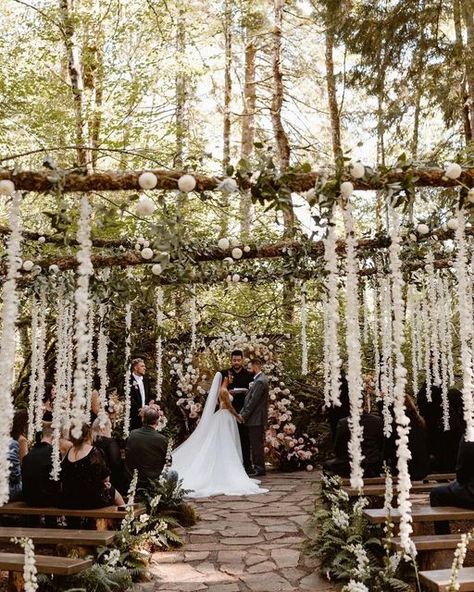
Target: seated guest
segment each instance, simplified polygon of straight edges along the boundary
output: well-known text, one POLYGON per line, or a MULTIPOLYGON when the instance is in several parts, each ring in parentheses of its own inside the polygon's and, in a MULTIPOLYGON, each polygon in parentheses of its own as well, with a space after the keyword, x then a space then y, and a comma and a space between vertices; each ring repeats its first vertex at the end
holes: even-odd
POLYGON ((51 473, 53 463, 52 458, 53 449, 52 445, 53 431, 50 426, 45 426, 42 431, 41 435, 41 439, 24 458, 22 466, 23 498, 28 505, 38 507, 55 506, 59 503, 60 482, 52 480, 51 473))
POLYGON ((110 472, 102 452, 92 445, 91 427, 83 423, 80 437, 76 438, 71 431, 70 438, 72 445, 61 464, 61 472, 60 477, 62 485, 62 492, 60 502, 62 507, 74 509, 90 509, 108 506, 113 504, 118 505, 124 505, 123 498, 110 483, 110 472))
MULTIPOLYGON (((362 466, 364 473, 364 477, 372 477, 379 476, 382 470, 383 456, 383 420, 377 415, 369 412, 366 406, 362 414, 360 421, 363 431, 363 436, 361 446, 363 458, 362 462, 362 466)), ((350 467, 350 459, 348 447, 350 439, 350 434, 349 417, 339 419, 336 430, 334 449, 336 457, 327 461, 323 465, 323 470, 343 477, 349 477, 351 472, 350 467)))
POLYGON ((21 472, 20 453, 19 444, 14 438, 10 439, 8 454, 7 456, 9 464, 9 502, 18 500, 21 495, 22 487, 21 472))
MULTIPOLYGON (((460 442, 457 460, 456 473, 456 480, 446 485, 441 485, 434 488, 430 494, 430 503, 432 507, 445 506, 452 506, 470 509, 474 509, 474 442, 466 442, 464 436, 460 442)), ((434 522, 435 534, 448 534, 450 531, 449 526, 449 522, 434 522)))
POLYGON ((12 425, 11 432, 11 437, 18 443, 19 449, 19 455, 20 461, 21 463, 28 452, 27 430, 28 428, 28 413, 26 409, 20 409, 15 412, 12 425))
POLYGON ((94 420, 92 427, 93 444, 100 450, 101 450, 104 456, 111 473, 111 482, 113 486, 121 492, 126 493, 126 489, 124 475, 124 468, 119 444, 112 436, 112 424, 107 414, 94 420))
POLYGON ((160 417, 159 413, 156 407, 152 406, 145 406, 142 410, 142 427, 134 430, 130 434, 127 442, 125 462, 127 471, 130 479, 133 475, 134 471, 138 470, 138 488, 145 489, 150 489, 150 482, 159 479, 165 465, 168 442, 166 438, 157 431, 160 417))

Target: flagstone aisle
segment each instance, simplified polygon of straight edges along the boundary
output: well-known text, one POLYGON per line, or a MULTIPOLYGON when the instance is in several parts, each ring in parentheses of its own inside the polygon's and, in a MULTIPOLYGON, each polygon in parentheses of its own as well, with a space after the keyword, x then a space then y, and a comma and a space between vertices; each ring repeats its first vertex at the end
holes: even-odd
POLYGON ((328 592, 336 589, 315 574, 312 566, 301 550, 305 526, 313 507, 314 498, 313 484, 317 474, 303 473, 273 474, 264 478, 262 484, 271 491, 267 494, 247 497, 233 497, 221 496, 197 501, 196 506, 201 519, 197 525, 187 530, 184 547, 177 552, 155 553, 151 569, 155 581, 141 588, 155 592, 192 592, 202 590, 212 592, 276 592, 297 591, 328 592))

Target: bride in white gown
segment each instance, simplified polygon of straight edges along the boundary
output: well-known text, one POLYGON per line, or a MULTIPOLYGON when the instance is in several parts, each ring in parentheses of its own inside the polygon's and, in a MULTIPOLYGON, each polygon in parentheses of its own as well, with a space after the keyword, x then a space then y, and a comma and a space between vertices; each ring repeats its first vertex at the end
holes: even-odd
POLYGON ((269 490, 259 488, 259 481, 249 478, 243 467, 242 454, 237 423, 237 413, 232 406, 231 396, 226 389, 221 389, 222 375, 218 372, 215 376, 207 398, 201 419, 197 427, 187 440, 172 452, 172 464, 171 469, 177 471, 185 489, 192 490, 189 496, 197 498, 218 495, 249 495, 265 493, 269 490), (219 411, 214 410, 219 401, 219 411))

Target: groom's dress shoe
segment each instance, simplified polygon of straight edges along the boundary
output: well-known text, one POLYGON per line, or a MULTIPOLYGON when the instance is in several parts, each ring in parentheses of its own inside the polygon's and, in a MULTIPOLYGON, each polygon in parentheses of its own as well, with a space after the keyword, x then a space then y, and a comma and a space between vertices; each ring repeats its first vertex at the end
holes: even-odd
POLYGON ((267 472, 263 471, 256 470, 250 473, 249 472, 249 477, 254 477, 265 476, 267 472))

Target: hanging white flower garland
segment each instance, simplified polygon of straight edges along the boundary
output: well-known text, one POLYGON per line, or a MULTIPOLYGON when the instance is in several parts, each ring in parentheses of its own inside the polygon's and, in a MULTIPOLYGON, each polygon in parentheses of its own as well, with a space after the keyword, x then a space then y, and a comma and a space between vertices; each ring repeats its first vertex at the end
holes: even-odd
POLYGON ((100 409, 98 415, 99 421, 101 425, 104 425, 108 417, 107 412, 107 389, 109 382, 109 378, 107 370, 108 346, 109 337, 105 327, 106 309, 105 304, 101 303, 99 306, 99 331, 97 341, 97 368, 99 380, 99 397, 100 409))
POLYGON ((18 296, 16 290, 16 280, 21 263, 20 255, 21 239, 21 224, 19 214, 21 197, 19 192, 14 192, 12 199, 9 218, 10 235, 7 242, 7 269, 6 280, 3 286, 3 305, 1 313, 0 360, 0 407, 2 411, 0 418, 0 505, 7 503, 9 496, 9 476, 10 464, 8 460, 8 455, 11 425, 13 418, 12 388, 15 362, 16 344, 15 326, 18 313, 18 296))
POLYGON ((424 355, 425 376, 426 390, 426 397, 429 403, 432 401, 432 388, 433 382, 432 375, 431 352, 430 323, 430 316, 429 314, 427 298, 424 298, 422 306, 422 317, 423 333, 424 355))
POLYGON ((391 409, 394 399, 393 363, 392 354, 393 327, 392 318, 392 290, 389 278, 383 277, 380 283, 380 325, 382 341, 381 374, 381 382, 382 400, 383 404, 382 408, 382 412, 384 423, 384 434, 386 438, 390 437, 392 433, 393 418, 391 409))
POLYGON ((191 342, 190 347, 191 351, 194 351, 196 346, 196 333, 197 313, 196 309, 197 305, 196 296, 195 286, 193 284, 192 289, 192 293, 190 310, 191 330, 191 342))
POLYGON ((162 330, 164 318, 163 308, 164 304, 164 298, 163 289, 159 287, 156 292, 156 324, 157 328, 156 351, 156 399, 157 401, 161 400, 162 392, 163 375, 162 360, 162 330))
POLYGON ((80 247, 77 256, 78 263, 77 278, 77 285, 75 293, 76 314, 75 325, 76 364, 74 374, 74 395, 71 412, 71 426, 73 437, 80 437, 83 423, 87 420, 86 410, 88 393, 87 394, 88 382, 88 353, 92 337, 89 333, 88 323, 90 302, 89 297, 89 279, 93 272, 93 268, 91 260, 90 217, 91 210, 88 197, 85 193, 81 200, 79 226, 77 234, 77 239, 80 247))
POLYGON ((342 364, 339 351, 338 337, 339 315, 338 284, 338 273, 337 254, 336 250, 337 242, 335 226, 335 219, 336 207, 334 204, 328 224, 327 236, 324 240, 324 248, 325 270, 327 273, 325 281, 325 285, 327 293, 326 314, 326 328, 324 334, 324 346, 327 353, 328 364, 327 369, 328 378, 327 379, 330 383, 329 393, 330 403, 335 406, 340 406, 340 373, 342 364))
POLYGON ((381 367, 380 358, 379 333, 380 323, 379 314, 380 310, 379 301, 379 289, 377 281, 374 282, 374 302, 373 325, 373 337, 374 359, 374 367, 375 371, 374 375, 375 389, 375 397, 376 401, 381 401, 380 378, 381 367))
POLYGON ((94 361, 93 359, 95 327, 95 311, 94 302, 91 300, 89 304, 88 327, 88 332, 89 338, 86 367, 86 393, 85 416, 88 420, 90 417, 92 401, 92 392, 94 385, 94 361))
POLYGON ((131 335, 132 315, 131 304, 127 303, 126 307, 125 318, 125 366, 124 389, 125 406, 124 421, 124 437, 128 437, 130 430, 130 424, 131 402, 130 393, 131 387, 130 383, 131 375, 131 370, 130 366, 131 360, 131 335))
POLYGON ((331 373, 330 358, 328 334, 329 334, 329 321, 328 323, 329 314, 328 303, 326 295, 324 293, 321 304, 322 311, 323 333, 324 337, 323 344, 323 370, 324 392, 324 404, 326 408, 331 407, 331 381, 330 383, 331 373))
POLYGON ((28 417, 28 439, 30 444, 34 441, 35 431, 35 419, 36 397, 37 387, 38 381, 37 377, 38 367, 38 327, 39 323, 38 318, 38 310, 39 308, 37 298, 34 293, 31 298, 31 364, 29 382, 29 394, 28 417))
POLYGON ((357 242, 354 229, 354 222, 351 203, 347 201, 343 210, 344 224, 346 232, 346 344, 348 359, 348 383, 350 406, 350 413, 349 422, 351 435, 348 447, 350 457, 351 473, 351 488, 363 489, 363 478, 361 441, 363 436, 363 431, 360 421, 363 407, 362 384, 362 374, 359 320, 358 283, 358 263, 356 253, 357 242))
POLYGON ((35 423, 34 421, 35 432, 41 431, 43 423, 43 401, 45 393, 45 357, 47 333, 46 321, 47 313, 47 301, 46 286, 43 282, 40 289, 39 312, 37 343, 37 378, 36 391, 35 414, 35 423))
POLYGON ((398 508, 400 515, 400 525, 399 529, 402 548, 406 554, 412 556, 416 555, 416 550, 410 538, 412 531, 412 521, 410 496, 411 482, 408 465, 411 455, 408 445, 408 438, 410 429, 409 420, 405 411, 405 398, 407 379, 407 371, 405 367, 403 350, 404 340, 404 305, 403 296, 404 282, 401 268, 400 251, 399 216, 395 208, 391 207, 391 230, 390 234, 391 242, 389 249, 392 290, 393 316, 393 348, 394 370, 394 413, 397 430, 398 508))
POLYGON ((419 342, 419 305, 413 292, 413 290, 410 290, 410 301, 409 299, 410 307, 411 349, 412 371, 412 389, 415 396, 418 392, 418 348, 420 347, 419 342))
POLYGON ((32 539, 28 538, 12 538, 11 542, 21 545, 24 551, 24 566, 23 568, 24 592, 36 592, 38 588, 37 573, 35 554, 35 548, 32 539))
POLYGON ((468 270, 467 249, 465 233, 465 213, 464 209, 459 209, 457 213, 458 226, 455 233, 455 237, 458 249, 457 255, 455 261, 455 267, 457 275, 458 285, 458 293, 459 331, 461 357, 463 376, 463 387, 462 392, 463 396, 464 418, 466 424, 465 439, 470 442, 474 440, 474 420, 473 415, 474 411, 473 392, 474 388, 473 371, 473 356, 471 346, 471 340, 473 335, 472 318, 472 304, 468 298, 469 285, 470 281, 468 270))
POLYGON ((443 295, 444 309, 443 313, 445 321, 446 335, 447 370, 447 381, 449 386, 455 383, 454 370, 453 347, 452 329, 453 331, 452 322, 452 301, 451 292, 449 288, 448 279, 442 278, 441 285, 443 295))
POLYGON ((426 256, 427 264, 425 268, 426 272, 426 288, 428 308, 427 311, 428 313, 430 353, 433 385, 437 387, 441 386, 440 365, 439 334, 439 321, 438 316, 439 312, 437 298, 436 281, 434 271, 434 257, 431 251, 426 256))
POLYGON ((302 355, 301 360, 301 372, 302 376, 306 376, 308 373, 308 353, 307 330, 307 304, 306 300, 307 296, 306 290, 306 286, 303 284, 301 288, 300 320, 301 324, 301 331, 300 335, 302 355))
POLYGON ((439 346, 440 368, 442 411, 443 427, 444 431, 449 431, 450 427, 450 417, 448 391, 450 385, 448 363, 448 354, 447 350, 448 342, 447 335, 449 322, 446 316, 446 308, 445 297, 442 278, 438 277, 436 282, 437 298, 437 309, 439 346))

